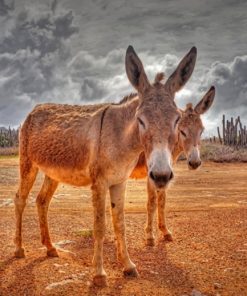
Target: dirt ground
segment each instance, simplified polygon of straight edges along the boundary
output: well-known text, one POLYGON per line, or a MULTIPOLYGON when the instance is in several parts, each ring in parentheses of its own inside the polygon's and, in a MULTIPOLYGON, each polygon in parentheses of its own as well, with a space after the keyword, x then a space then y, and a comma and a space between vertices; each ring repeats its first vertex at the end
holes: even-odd
POLYGON ((184 162, 177 164, 175 171, 176 178, 169 190, 167 206, 168 225, 174 236, 174 242, 165 244, 158 230, 156 246, 152 247, 145 246, 145 235, 144 228, 146 216, 145 211, 146 196, 145 181, 129 181, 126 199, 126 232, 131 258, 137 265, 140 277, 136 279, 125 279, 122 274, 122 266, 117 262, 114 238, 108 205, 107 218, 107 232, 104 249, 104 260, 108 278, 108 287, 96 288, 91 284, 92 270, 91 262, 93 251, 92 224, 93 219, 89 188, 77 188, 65 185, 60 185, 54 196, 49 213, 50 229, 53 240, 60 249, 58 258, 47 258, 45 250, 40 243, 40 239, 35 200, 42 181, 42 175, 40 175, 30 195, 24 215, 23 224, 24 243, 26 251, 26 259, 13 259, 14 214, 13 199, 18 183, 18 158, 1 158, 0 163, 0 295, 127 295, 189 295, 193 296, 208 295, 232 295, 243 296, 247 294, 247 164, 226 164, 204 163, 199 171, 189 171, 184 162))

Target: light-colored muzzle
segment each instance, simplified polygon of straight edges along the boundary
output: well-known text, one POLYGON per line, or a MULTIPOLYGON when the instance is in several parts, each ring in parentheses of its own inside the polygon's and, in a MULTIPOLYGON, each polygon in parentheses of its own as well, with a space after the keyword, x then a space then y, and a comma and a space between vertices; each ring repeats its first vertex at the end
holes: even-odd
POLYGON ((200 150, 199 150, 198 146, 194 146, 191 151, 188 157, 188 165, 189 169, 197 169, 201 164, 200 154, 200 150))
POLYGON ((149 177, 157 188, 164 188, 169 182, 173 177, 173 174, 171 166, 171 154, 168 149, 164 148, 158 148, 160 149, 155 148, 152 152, 147 162, 148 166, 148 173, 149 177))

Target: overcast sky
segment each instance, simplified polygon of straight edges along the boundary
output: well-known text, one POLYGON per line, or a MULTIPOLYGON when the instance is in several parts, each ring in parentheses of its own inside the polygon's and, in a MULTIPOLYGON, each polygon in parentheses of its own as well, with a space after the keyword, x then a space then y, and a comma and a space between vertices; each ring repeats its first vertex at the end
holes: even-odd
POLYGON ((129 44, 133 45, 142 60, 149 77, 152 81, 157 71, 164 71, 168 77, 179 61, 194 44, 198 49, 198 58, 193 76, 185 88, 176 95, 176 104, 182 108, 189 102, 197 103, 211 85, 216 85, 216 96, 214 105, 203 119, 208 134, 213 134, 224 112, 229 116, 241 115, 245 124, 247 123, 247 1, 229 0, 202 1, 198 0, 93 0, 58 0, 48 1, 0 0, 0 126, 17 126, 23 121, 27 114, 37 103, 50 102, 81 104, 108 101, 118 101, 125 95, 133 91, 126 77, 124 66, 125 50, 129 44))

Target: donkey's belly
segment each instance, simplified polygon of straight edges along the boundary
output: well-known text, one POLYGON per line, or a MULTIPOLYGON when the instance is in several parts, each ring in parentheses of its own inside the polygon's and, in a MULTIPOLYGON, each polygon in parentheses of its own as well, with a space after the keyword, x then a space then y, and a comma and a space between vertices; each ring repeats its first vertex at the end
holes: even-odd
POLYGON ((39 169, 42 171, 48 176, 54 180, 58 182, 60 182, 68 184, 75 186, 86 186, 90 184, 91 180, 87 173, 83 171, 74 169, 75 170, 72 170, 64 168, 59 168, 45 167, 39 166, 39 169))
POLYGON ((130 178, 137 179, 141 179, 147 177, 147 170, 146 166, 141 166, 143 167, 135 167, 130 176, 130 178))
POLYGON ((137 164, 132 172, 130 176, 130 178, 138 179, 145 178, 147 175, 147 169, 146 160, 144 152, 142 152, 139 156, 139 158, 137 164))

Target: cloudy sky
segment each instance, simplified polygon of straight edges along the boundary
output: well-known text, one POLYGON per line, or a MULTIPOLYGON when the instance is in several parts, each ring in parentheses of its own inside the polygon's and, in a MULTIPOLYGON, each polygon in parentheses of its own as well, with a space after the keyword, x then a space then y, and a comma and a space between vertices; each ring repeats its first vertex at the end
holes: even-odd
POLYGON ((124 66, 125 50, 129 44, 133 45, 143 62, 151 81, 157 71, 164 71, 168 77, 179 61, 194 44, 198 49, 198 57, 196 67, 192 77, 186 87, 176 95, 176 104, 182 108, 189 102, 196 103, 211 85, 215 85, 217 93, 212 109, 203 118, 208 135, 214 133, 223 113, 229 116, 241 115, 245 124, 247 121, 247 0, 144 0, 140 1, 128 0, 45 0, 41 1, 27 0, 0 0, 0 126, 18 126, 37 103, 50 102, 81 104, 108 101, 118 101, 125 95, 133 91, 126 77, 124 66))

